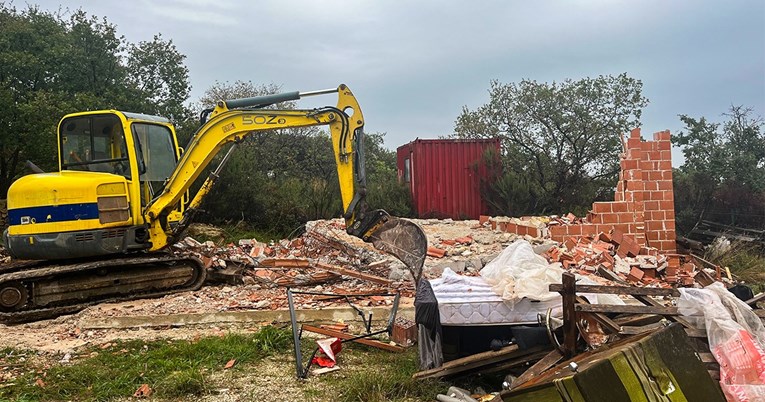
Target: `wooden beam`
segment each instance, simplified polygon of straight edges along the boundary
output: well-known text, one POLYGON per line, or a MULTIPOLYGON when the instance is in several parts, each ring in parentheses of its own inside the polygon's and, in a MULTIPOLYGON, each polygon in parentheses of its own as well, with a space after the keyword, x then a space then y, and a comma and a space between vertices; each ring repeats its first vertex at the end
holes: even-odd
MULTIPOLYGON (((595 313, 590 313, 586 315, 588 315, 598 322, 602 326, 611 333, 619 333, 621 330, 621 326, 603 314, 595 313)), ((581 296, 577 296, 576 301, 581 304, 590 304, 585 298, 581 296)))
POLYGON ((756 304, 764 299, 765 299, 765 293, 762 292, 756 295, 752 298, 746 301, 746 303, 752 307, 755 307, 756 304))
POLYGON ((313 265, 317 268, 340 275, 347 276, 387 286, 389 286, 393 283, 391 280, 370 274, 360 272, 328 264, 318 262, 313 265))
POLYGON ((562 287, 563 327, 564 338, 563 347, 563 352, 566 357, 570 357, 576 354, 576 341, 577 335, 575 302, 576 300, 576 283, 575 276, 569 272, 562 273, 562 287))
POLYGON ((439 378, 474 370, 509 360, 514 361, 518 359, 522 360, 520 364, 530 359, 528 357, 520 358, 522 356, 528 356, 540 351, 542 347, 531 348, 526 350, 520 351, 517 345, 509 345, 497 351, 489 351, 476 354, 444 363, 441 367, 418 372, 413 375, 413 379, 432 378, 439 378))
POLYGON ((627 305, 605 305, 601 304, 593 305, 586 305, 578 304, 574 306, 576 311, 602 313, 619 313, 642 314, 678 315, 679 313, 677 307, 666 307, 627 305))
MULTIPOLYGON (((634 295, 665 296, 672 296, 679 297, 681 293, 676 289, 651 288, 632 286, 617 286, 595 285, 581 285, 577 284, 576 289, 577 293, 613 294, 634 295)), ((562 292, 563 287, 562 284, 550 284, 548 289, 552 292, 562 292)))
MULTIPOLYGON (((635 295, 634 297, 643 303, 650 306, 659 307, 665 307, 661 303, 647 296, 641 296, 635 295)), ((673 322, 677 322, 681 324, 687 328, 695 328, 691 323, 684 318, 679 316, 668 316, 666 318, 673 322)))
MULTIPOLYGON (((343 332, 326 329, 309 325, 303 324, 302 329, 306 331, 312 332, 334 337, 345 340, 357 337, 358 335, 351 334, 343 332)), ((405 350, 403 347, 397 346, 371 339, 361 338, 352 341, 354 342, 394 352, 402 352, 405 350)))
POLYGON ((563 356, 559 350, 555 349, 549 353, 523 373, 512 382, 510 390, 513 390, 528 382, 556 364, 563 359, 563 356))

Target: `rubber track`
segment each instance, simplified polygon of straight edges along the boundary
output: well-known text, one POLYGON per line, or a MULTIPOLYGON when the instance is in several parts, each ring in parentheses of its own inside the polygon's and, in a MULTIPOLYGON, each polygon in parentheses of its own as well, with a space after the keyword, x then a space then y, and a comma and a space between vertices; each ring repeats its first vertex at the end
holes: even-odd
POLYGON ((141 256, 143 257, 122 258, 85 262, 62 265, 53 265, 43 262, 21 262, 0 267, 0 284, 9 281, 28 281, 33 278, 47 278, 54 276, 83 272, 88 270, 135 265, 149 265, 153 264, 164 265, 171 262, 185 262, 189 265, 198 267, 197 276, 193 283, 186 286, 154 292, 137 293, 129 295, 95 299, 72 305, 37 308, 13 312, 0 312, 0 323, 12 324, 52 318, 65 314, 71 314, 93 305, 104 303, 158 297, 170 294, 199 289, 206 279, 206 271, 200 260, 192 257, 154 256, 141 256))

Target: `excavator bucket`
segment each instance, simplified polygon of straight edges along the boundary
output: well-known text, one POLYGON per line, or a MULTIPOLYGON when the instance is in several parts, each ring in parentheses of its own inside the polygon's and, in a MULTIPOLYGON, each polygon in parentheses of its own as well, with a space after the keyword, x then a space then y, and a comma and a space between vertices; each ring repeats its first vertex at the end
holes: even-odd
POLYGON ((414 222, 400 218, 390 217, 387 221, 378 227, 369 239, 375 248, 393 255, 404 263, 411 274, 416 286, 418 285, 422 273, 422 269, 425 259, 427 251, 427 238, 422 228, 414 222))

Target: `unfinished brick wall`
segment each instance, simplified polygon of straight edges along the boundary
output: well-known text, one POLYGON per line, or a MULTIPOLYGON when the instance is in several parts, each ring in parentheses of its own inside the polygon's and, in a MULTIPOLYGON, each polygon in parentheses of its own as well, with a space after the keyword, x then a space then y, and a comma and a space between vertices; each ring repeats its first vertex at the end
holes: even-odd
POLYGON ((676 253, 675 217, 672 172, 670 132, 666 131, 655 133, 652 141, 642 141, 639 128, 632 130, 624 145, 624 151, 620 160, 621 170, 613 202, 595 202, 587 218, 587 223, 571 225, 549 226, 550 236, 553 240, 562 242, 571 237, 578 238, 584 235, 595 235, 601 232, 608 233, 612 230, 616 233, 623 233, 628 242, 634 240, 636 250, 643 247, 653 247, 664 253, 676 253))

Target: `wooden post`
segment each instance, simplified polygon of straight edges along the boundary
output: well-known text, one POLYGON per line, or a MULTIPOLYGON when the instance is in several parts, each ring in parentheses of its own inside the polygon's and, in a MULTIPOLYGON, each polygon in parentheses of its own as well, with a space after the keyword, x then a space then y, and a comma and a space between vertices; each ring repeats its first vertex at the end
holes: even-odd
POLYGON ((563 330, 564 334, 563 351, 566 358, 572 357, 576 352, 576 337, 577 333, 575 304, 576 292, 575 275, 569 272, 564 272, 562 276, 562 283, 563 287, 562 291, 563 317, 563 330))

